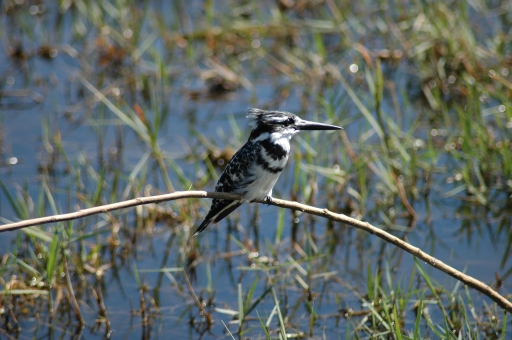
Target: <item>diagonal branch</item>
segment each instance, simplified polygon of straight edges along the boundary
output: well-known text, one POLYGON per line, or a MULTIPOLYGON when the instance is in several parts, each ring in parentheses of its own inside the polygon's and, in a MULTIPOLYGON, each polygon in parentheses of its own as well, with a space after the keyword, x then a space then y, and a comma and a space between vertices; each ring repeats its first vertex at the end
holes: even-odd
MULTIPOLYGON (((504 309, 509 312, 512 312, 512 302, 484 283, 459 271, 397 237, 390 234, 383 230, 373 226, 366 222, 355 219, 342 214, 334 213, 326 209, 318 208, 295 202, 273 198, 271 202, 267 202, 266 200, 256 201, 258 203, 263 203, 294 210, 298 210, 307 213, 325 218, 330 220, 347 224, 375 235, 387 242, 393 244, 402 249, 469 286, 486 295, 504 309)), ((77 219, 87 216, 130 207, 146 204, 155 203, 187 198, 208 198, 231 199, 236 200, 241 198, 238 194, 199 191, 183 191, 169 194, 155 196, 143 197, 121 202, 80 210, 76 212, 21 221, 0 226, 0 233, 6 231, 10 231, 36 225, 59 222, 77 219)))

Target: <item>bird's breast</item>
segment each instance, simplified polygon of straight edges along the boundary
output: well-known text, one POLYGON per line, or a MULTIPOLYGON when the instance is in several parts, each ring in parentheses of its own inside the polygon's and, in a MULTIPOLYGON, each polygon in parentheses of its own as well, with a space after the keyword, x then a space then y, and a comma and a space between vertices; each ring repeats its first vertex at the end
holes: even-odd
POLYGON ((278 145, 266 143, 259 143, 259 147, 256 148, 255 158, 250 167, 249 171, 251 179, 251 183, 243 189, 244 201, 251 201, 255 199, 263 199, 269 195, 287 162, 289 153, 280 146, 278 145))
POLYGON ((252 201, 256 199, 263 199, 268 196, 269 196, 272 189, 277 181, 279 177, 281 172, 276 173, 267 171, 262 166, 256 165, 252 167, 253 180, 252 183, 244 188, 242 193, 244 201, 248 202, 252 201))

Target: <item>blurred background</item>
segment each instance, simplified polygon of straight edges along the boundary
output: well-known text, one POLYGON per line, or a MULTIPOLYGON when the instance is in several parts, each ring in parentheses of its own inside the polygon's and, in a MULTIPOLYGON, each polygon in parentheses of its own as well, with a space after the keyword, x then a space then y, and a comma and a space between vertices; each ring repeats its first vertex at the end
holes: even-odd
MULTIPOLYGON (((0 3, 0 218, 3 223, 72 211, 138 197, 187 190, 212 190, 223 168, 251 133, 245 118, 247 107, 290 111, 305 119, 344 126, 340 133, 305 132, 294 137, 289 163, 274 189, 274 197, 306 203, 366 221, 385 230, 509 296, 512 207, 512 74, 512 1, 407 1, 291 0, 90 1, 74 0, 47 1, 7 0, 0 3)), ((0 234, 0 338, 80 338, 279 339, 284 337, 301 339, 408 338, 503 339, 512 331, 506 315, 493 301, 445 274, 373 236, 353 228, 296 212, 258 204, 247 204, 197 237, 190 237, 209 209, 210 200, 189 199, 122 210, 71 221, 0 234)))

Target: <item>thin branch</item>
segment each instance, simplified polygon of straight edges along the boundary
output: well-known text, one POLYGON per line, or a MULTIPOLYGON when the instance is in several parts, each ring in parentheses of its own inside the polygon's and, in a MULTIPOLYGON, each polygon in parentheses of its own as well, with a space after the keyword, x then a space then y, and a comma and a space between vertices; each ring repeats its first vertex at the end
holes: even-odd
POLYGON ((234 194, 199 191, 181 191, 168 194, 154 196, 142 197, 116 203, 84 209, 71 213, 50 216, 20 221, 3 225, 0 226, 0 233, 6 231, 10 231, 31 226, 73 220, 88 216, 140 205, 155 203, 160 203, 168 201, 186 198, 216 198, 238 200, 242 196, 234 194))
MULTIPOLYGON (((459 271, 397 237, 390 234, 383 230, 373 226, 366 222, 355 219, 342 214, 334 213, 328 210, 314 207, 299 203, 273 198, 271 203, 263 200, 255 202, 268 204, 284 208, 300 211, 325 218, 330 220, 347 224, 370 233, 402 249, 469 286, 484 294, 494 301, 501 307, 507 311, 512 313, 512 302, 484 283, 459 271)), ((72 213, 51 216, 22 221, 3 225, 0 226, 0 232, 9 231, 37 225, 72 220, 92 215, 125 208, 146 204, 157 203, 179 199, 190 198, 213 198, 239 200, 240 196, 236 194, 200 191, 185 191, 168 194, 155 196, 143 197, 116 203, 82 210, 72 213)))
POLYGON ((182 270, 182 273, 188 287, 190 293, 194 301, 201 311, 203 316, 205 317, 209 325, 213 325, 213 319, 210 314, 206 311, 205 307, 198 298, 194 291, 191 283, 185 270, 182 270))
POLYGON ((81 326, 87 325, 86 324, 84 320, 78 303, 74 292, 69 272, 68 268, 68 264, 66 255, 64 253, 63 257, 64 261, 64 268, 66 280, 66 282, 68 290, 72 304, 75 308, 75 312, 81 326))

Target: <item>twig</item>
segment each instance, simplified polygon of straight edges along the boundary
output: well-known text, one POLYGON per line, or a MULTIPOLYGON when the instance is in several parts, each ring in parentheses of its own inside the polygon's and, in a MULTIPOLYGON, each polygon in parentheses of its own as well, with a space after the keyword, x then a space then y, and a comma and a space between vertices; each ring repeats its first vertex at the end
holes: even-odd
POLYGON ((194 301, 201 311, 203 316, 205 317, 210 328, 213 323, 213 319, 209 313, 206 310, 201 302, 198 298, 194 291, 191 283, 185 270, 182 270, 182 273, 188 287, 190 293, 194 301))
MULTIPOLYGON (((297 210, 338 222, 342 222, 375 235, 389 243, 391 243, 469 286, 486 295, 504 309, 509 312, 512 312, 512 302, 504 297, 484 283, 459 271, 397 237, 369 224, 368 222, 360 221, 342 214, 334 213, 326 209, 322 209, 295 202, 273 198, 271 203, 263 200, 255 202, 268 204, 288 209, 297 210)), ((7 224, 0 226, 0 232, 49 223, 72 220, 95 214, 146 204, 163 202, 173 200, 187 198, 213 198, 239 200, 240 196, 236 194, 200 191, 186 191, 163 195, 143 197, 116 203, 82 210, 72 213, 44 217, 7 224)))
POLYGON ((76 299, 71 280, 68 268, 68 264, 67 259, 65 253, 64 256, 64 268, 68 293, 70 297, 72 303, 75 308, 75 312, 78 319, 80 323, 80 326, 84 326, 85 324, 79 305, 76 299))
POLYGON ((168 201, 186 198, 218 198, 235 200, 240 199, 240 195, 233 194, 199 191, 185 191, 183 192, 176 192, 168 194, 154 196, 142 197, 120 202, 81 210, 71 213, 50 216, 21 221, 0 226, 0 233, 6 231, 10 231, 31 226, 73 220, 88 216, 140 205, 155 203, 160 203, 168 201))

